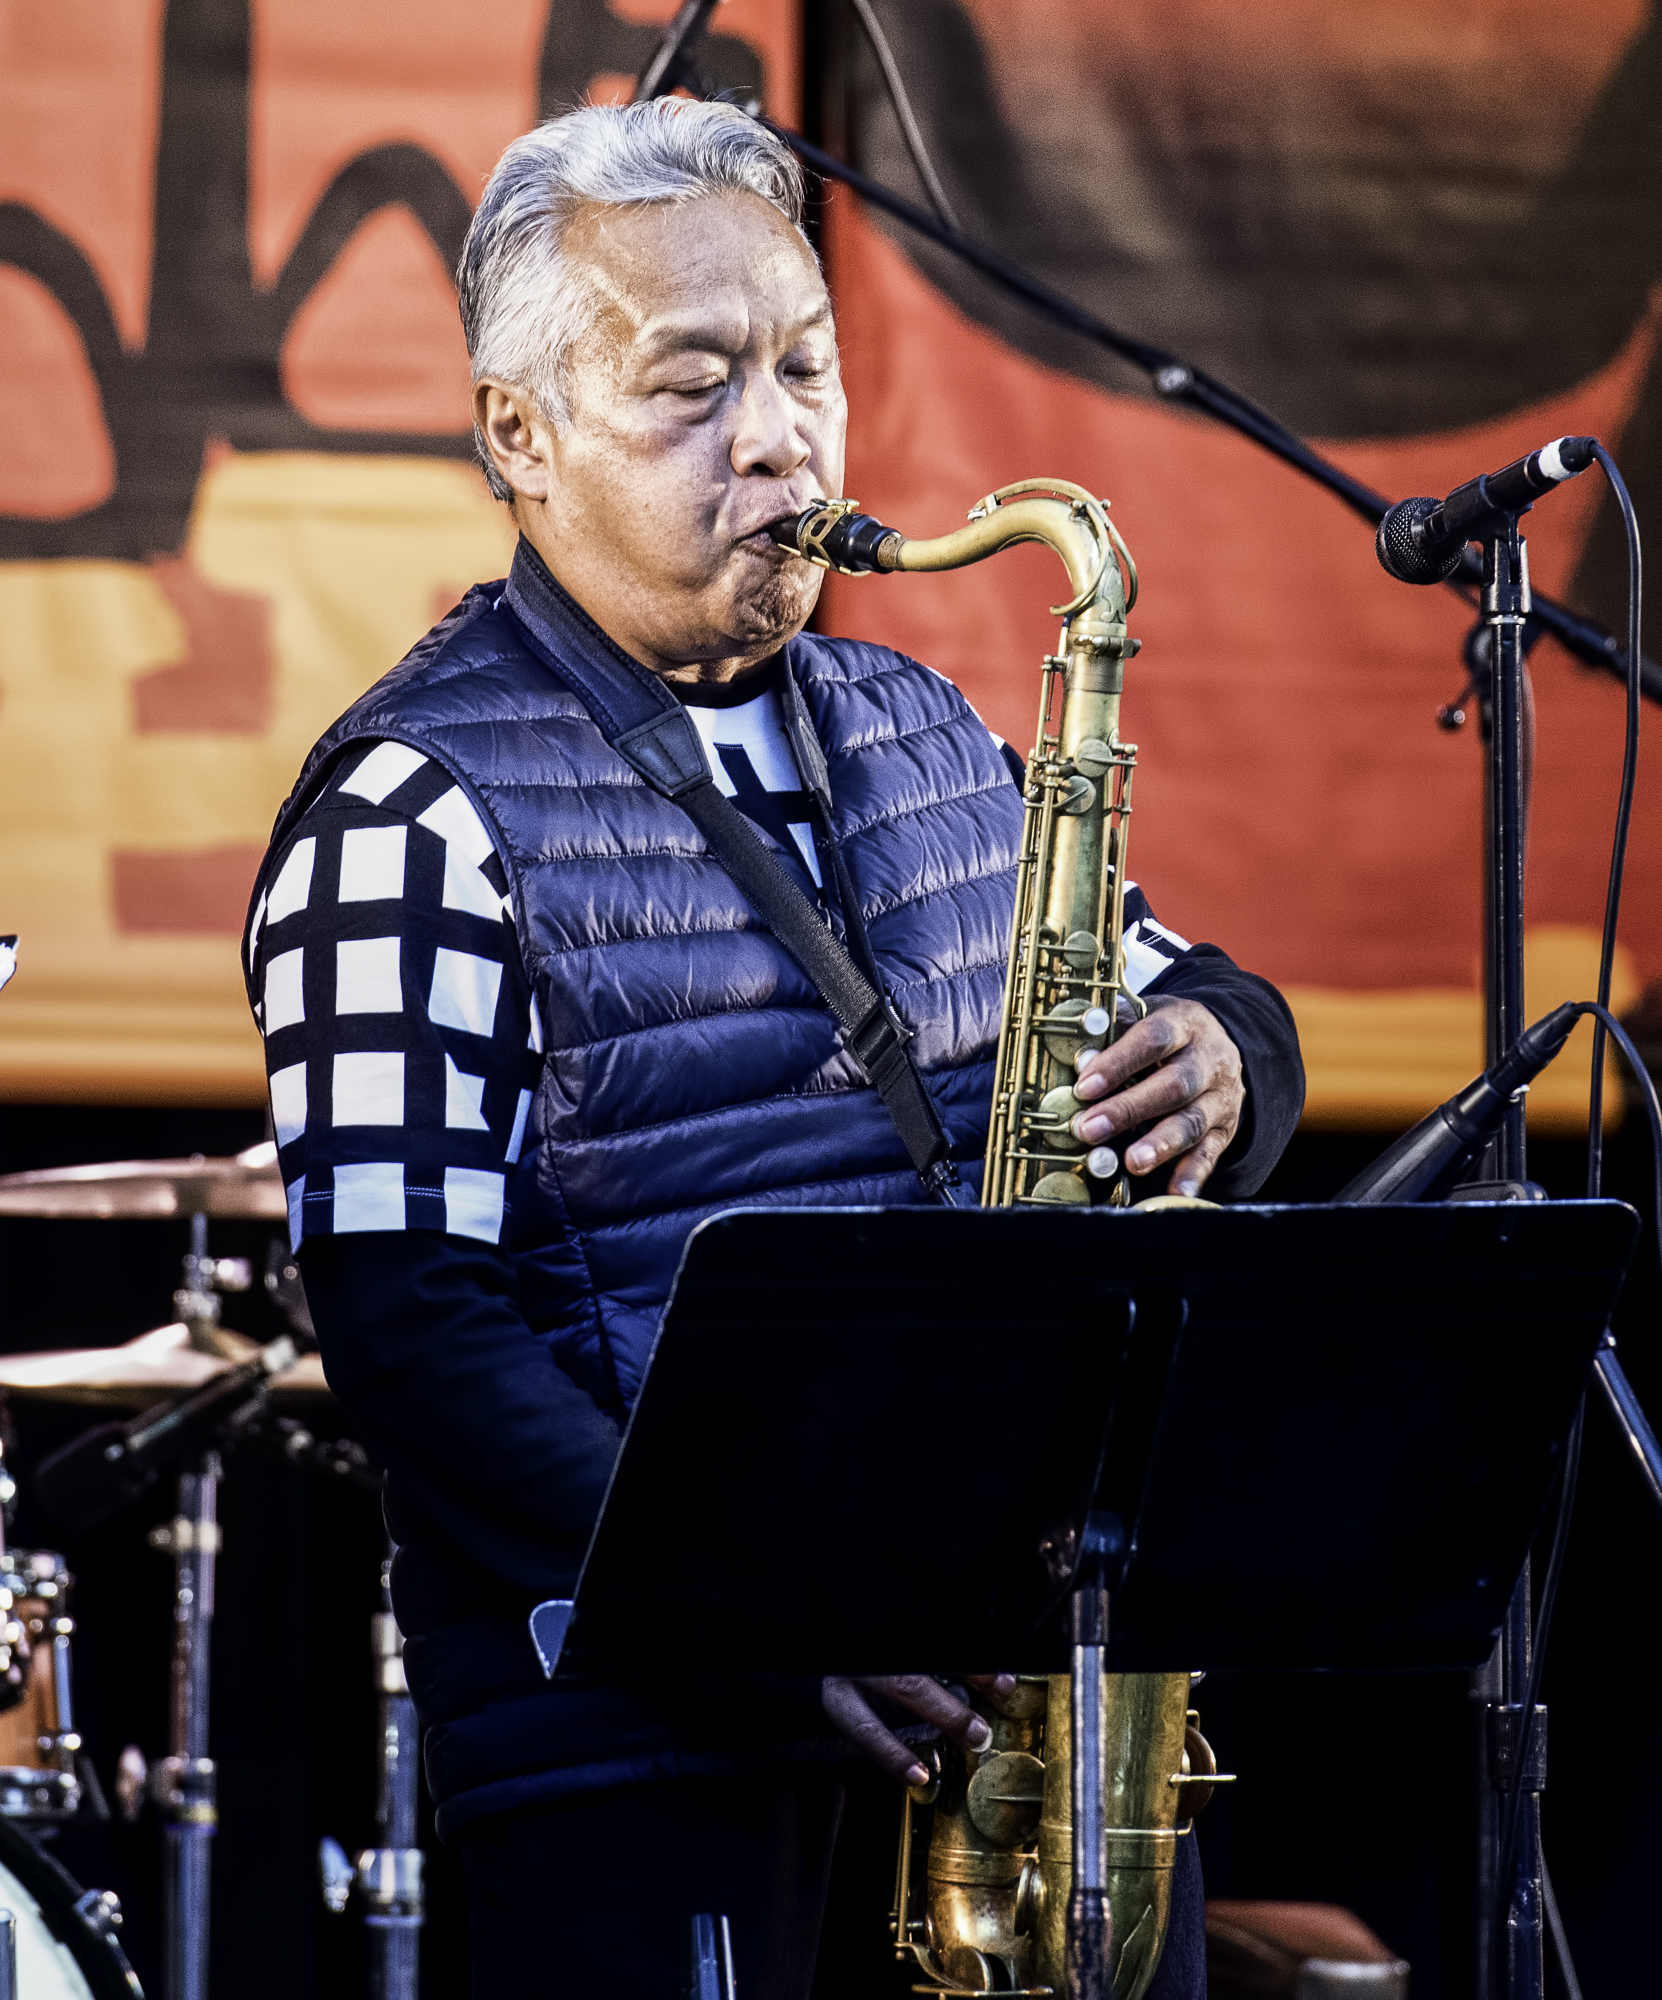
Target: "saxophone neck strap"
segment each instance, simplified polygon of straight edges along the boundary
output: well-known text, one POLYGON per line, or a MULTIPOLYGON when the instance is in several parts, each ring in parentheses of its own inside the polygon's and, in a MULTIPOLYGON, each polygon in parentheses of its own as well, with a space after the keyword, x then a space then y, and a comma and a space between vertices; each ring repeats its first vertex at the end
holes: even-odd
POLYGON ((878 1093, 928 1194, 950 1207, 964 1199, 949 1140, 908 1044, 912 1038, 887 1001, 851 879, 831 829, 822 754, 809 780, 817 811, 816 836, 823 872, 834 886, 854 955, 844 947, 743 814, 717 787, 691 716, 660 681, 619 649, 560 588, 532 549, 520 541, 505 599, 545 664, 578 697, 611 747, 656 791, 687 814, 724 870, 819 992, 840 1027, 843 1042, 878 1093))

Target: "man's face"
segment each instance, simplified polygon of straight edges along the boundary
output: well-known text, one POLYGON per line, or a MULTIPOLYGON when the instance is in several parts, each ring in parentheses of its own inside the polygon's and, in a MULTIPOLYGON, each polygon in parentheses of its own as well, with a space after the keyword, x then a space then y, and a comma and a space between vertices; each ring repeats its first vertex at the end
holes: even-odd
POLYGON ((480 385, 475 397, 500 466, 515 487, 518 523, 568 590, 627 651, 656 670, 689 677, 729 674, 765 657, 803 628, 823 575, 767 538, 767 524, 841 491, 846 414, 829 300, 812 256, 795 230, 761 197, 738 194, 708 197, 680 206, 590 209, 567 232, 566 249, 598 302, 594 325, 568 357, 565 420, 552 427, 511 391, 480 385), (506 445, 510 404, 518 442, 506 445))

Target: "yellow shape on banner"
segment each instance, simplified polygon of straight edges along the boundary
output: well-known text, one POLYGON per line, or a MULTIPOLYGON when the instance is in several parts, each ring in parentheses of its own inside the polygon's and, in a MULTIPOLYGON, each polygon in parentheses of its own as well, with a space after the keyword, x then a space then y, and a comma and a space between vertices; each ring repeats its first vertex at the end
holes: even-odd
MULTIPOLYGON (((1484 1014, 1481 994, 1466 990, 1360 991, 1291 987, 1285 991, 1297 1022, 1309 1082, 1304 1125, 1327 1130, 1401 1130, 1453 1095, 1484 1067, 1484 1014)), ((1565 1000, 1596 998, 1600 939, 1597 931, 1580 925, 1536 925, 1525 931, 1526 1016, 1532 1022, 1565 1000)), ((1563 1136, 1586 1131, 1593 1030, 1584 1020, 1554 1063, 1531 1086, 1527 1102, 1529 1130, 1542 1136, 1563 1136)), ((1618 945, 1610 1001, 1618 1015, 1638 998, 1640 984, 1630 952, 1618 945)), ((1606 1121, 1614 1129, 1623 1115, 1623 1092, 1616 1058, 1607 1056, 1605 1090, 1606 1121)))
POLYGON ((20 934, 19 972, 0 1003, 0 1098, 250 1104, 263 1098, 261 1054, 242 989, 236 945, 249 881, 276 812, 315 737, 475 581, 506 573, 512 530, 474 469, 457 461, 313 454, 223 455, 204 472, 181 562, 149 566, 108 562, 0 563, 0 626, 9 636, 0 671, 0 929, 20 934))

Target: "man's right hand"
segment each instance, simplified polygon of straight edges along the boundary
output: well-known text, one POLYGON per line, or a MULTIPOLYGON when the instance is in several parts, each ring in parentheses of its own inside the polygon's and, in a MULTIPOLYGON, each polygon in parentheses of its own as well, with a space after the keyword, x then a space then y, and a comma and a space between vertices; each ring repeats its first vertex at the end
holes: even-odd
MULTIPOLYGON (((884 1725, 866 1697, 871 1694, 908 1710, 972 1752, 986 1750, 993 1735, 986 1721, 940 1681, 925 1675, 825 1677, 822 1683, 822 1709, 838 1730, 867 1758, 905 1786, 926 1783, 930 1774, 915 1750, 900 1740, 884 1725)), ((965 1675, 967 1684, 996 1710, 1014 1691, 1017 1683, 1012 1675, 965 1675)))

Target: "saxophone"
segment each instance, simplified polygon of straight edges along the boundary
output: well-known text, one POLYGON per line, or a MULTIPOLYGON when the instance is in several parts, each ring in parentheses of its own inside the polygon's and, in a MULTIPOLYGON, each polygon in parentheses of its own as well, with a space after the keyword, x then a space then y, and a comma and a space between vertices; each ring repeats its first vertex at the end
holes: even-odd
MULTIPOLYGON (((1125 664, 1140 648, 1125 627, 1138 590, 1135 566, 1102 501, 1064 480, 1030 480, 999 488, 970 511, 968 526, 933 540, 911 540, 838 499, 775 526, 774 539, 840 574, 940 571, 969 565, 1021 541, 1044 543, 1062 559, 1070 584, 1057 652, 1044 658, 1037 735, 1026 773, 1024 821, 983 1187, 984 1206, 1128 1205, 1124 1167, 1111 1147, 1088 1149, 1072 1134, 1076 1066, 1145 1011, 1126 981, 1123 939, 1127 844, 1136 749, 1117 734, 1125 664)), ((1067 1675, 1021 1678, 1004 1714, 981 1708, 993 1739, 980 1754, 943 1743, 930 1782, 906 1797, 891 1926, 898 1956, 923 1976, 915 1991, 939 1996, 1060 1994, 1065 1989, 1064 1932, 1072 1879, 1071 1687, 1067 1675)), ((1155 1974, 1169 1921, 1175 1848, 1219 1777, 1189 1702, 1189 1674, 1105 1674, 1107 1739, 1106 1844, 1115 2000, 1139 2000, 1155 1974)))

